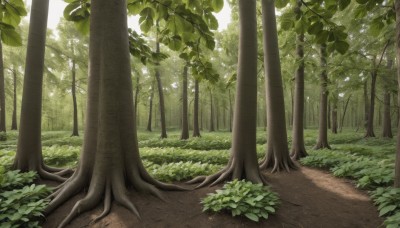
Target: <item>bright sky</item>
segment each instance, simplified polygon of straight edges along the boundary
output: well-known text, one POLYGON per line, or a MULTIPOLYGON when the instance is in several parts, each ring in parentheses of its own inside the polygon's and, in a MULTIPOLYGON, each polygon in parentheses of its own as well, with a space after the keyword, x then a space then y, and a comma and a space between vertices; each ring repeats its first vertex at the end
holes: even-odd
MULTIPOLYGON (((50 3, 49 14, 48 23, 48 27, 52 29, 55 29, 60 19, 63 15, 63 11, 66 5, 66 3, 62 0, 51 0, 50 3)), ((225 0, 225 2, 223 10, 217 14, 216 15, 217 18, 219 23, 219 29, 220 31, 226 29, 227 25, 230 23, 231 19, 230 8, 228 4, 225 0)), ((137 30, 139 29, 137 17, 131 17, 128 21, 129 27, 134 28, 137 30)))

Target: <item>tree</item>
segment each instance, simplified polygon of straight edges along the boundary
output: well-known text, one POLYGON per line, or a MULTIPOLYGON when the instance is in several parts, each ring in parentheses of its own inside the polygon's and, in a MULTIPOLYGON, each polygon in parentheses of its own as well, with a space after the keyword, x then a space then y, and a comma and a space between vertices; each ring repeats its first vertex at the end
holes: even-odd
POLYGON ((387 79, 384 80, 384 113, 383 120, 382 137, 387 138, 393 138, 392 130, 391 125, 391 112, 390 114, 391 107, 390 109, 391 101, 391 92, 389 88, 391 80, 390 81, 391 76, 390 73, 393 65, 393 61, 388 55, 387 62, 387 66, 389 74, 387 79))
POLYGON ((326 148, 330 149, 330 147, 328 143, 327 130, 327 103, 328 95, 329 91, 328 90, 327 65, 327 59, 326 61, 327 55, 326 44, 322 44, 320 48, 320 54, 321 66, 322 70, 320 76, 320 100, 319 123, 319 131, 317 144, 314 147, 314 149, 321 149, 326 148))
POLYGON ((15 65, 12 70, 13 80, 13 108, 12 121, 11 130, 16 130, 18 129, 17 122, 17 71, 15 67, 15 65))
POLYGON ((25 75, 24 79, 20 123, 20 128, 17 146, 17 151, 12 169, 18 169, 23 172, 32 171, 36 171, 41 178, 59 181, 63 181, 66 179, 60 176, 70 173, 70 170, 63 170, 46 166, 43 161, 42 155, 41 138, 41 116, 42 94, 44 59, 47 21, 49 0, 34 0, 32 3, 32 9, 29 29, 28 44, 26 60, 25 75))
MULTIPOLYGON (((304 63, 304 33, 302 33, 297 35, 297 41, 296 47, 297 61, 299 61, 299 65, 297 68, 295 78, 295 88, 293 122, 293 131, 292 140, 291 157, 296 160, 308 156, 305 148, 304 139, 304 102, 305 104, 304 95, 304 72, 305 68, 304 63)), ((302 5, 301 1, 297 1, 297 10, 300 11, 302 5)))
POLYGON ((229 161, 226 167, 213 175, 197 177, 188 183, 201 183, 197 188, 211 184, 211 186, 226 180, 241 179, 245 179, 255 183, 266 183, 259 170, 257 162, 256 149, 256 124, 257 102, 257 31, 256 8, 256 0, 238 0, 240 24, 239 53, 239 60, 237 72, 237 81, 235 106, 231 154, 229 161))
POLYGON ((268 134, 266 155, 261 164, 262 169, 272 167, 272 172, 283 170, 287 170, 288 171, 296 167, 290 158, 287 140, 283 89, 279 53, 277 30, 276 26, 275 7, 273 0, 263 0, 262 4, 264 43, 264 57, 265 79, 267 110, 267 130, 268 134))
POLYGON ((183 73, 182 76, 182 126, 181 139, 185 140, 189 138, 189 132, 188 113, 188 94, 187 90, 188 84, 188 68, 187 63, 184 67, 183 73))
MULTIPOLYGON (((400 91, 400 38, 400 0, 395 0, 396 26, 396 33, 395 44, 396 48, 397 66, 397 70, 398 88, 400 91)), ((395 169, 395 173, 394 186, 398 188, 400 188, 400 134, 397 134, 397 144, 396 151, 397 149, 396 156, 395 169)), ((400 93, 398 93, 398 107, 400 107, 400 93)), ((400 129, 400 125, 398 125, 398 129, 400 129)), ((400 111, 400 108, 398 108, 398 111, 400 111)))
POLYGON ((104 212, 95 219, 96 221, 107 215, 111 207, 111 201, 114 200, 139 216, 139 212, 126 196, 127 186, 143 192, 150 193, 162 198, 158 188, 167 189, 177 189, 175 186, 161 183, 153 179, 146 171, 140 159, 139 154, 133 99, 133 92, 131 78, 130 60, 128 44, 127 16, 125 0, 109 1, 91 0, 90 31, 90 68, 88 90, 88 100, 85 132, 82 154, 78 168, 71 178, 58 190, 51 197, 53 198, 46 210, 47 215, 74 195, 88 187, 88 191, 85 197, 77 202, 69 214, 59 226, 64 227, 75 217, 81 213, 91 209, 104 199, 104 212))
POLYGON ((193 119, 193 137, 201 137, 199 125, 199 80, 195 78, 194 80, 195 84, 194 93, 194 102, 193 119))
POLYGON ((146 130, 150 132, 152 131, 152 115, 153 111, 152 113, 153 106, 154 90, 154 83, 151 84, 151 89, 149 101, 149 110, 148 121, 146 130))

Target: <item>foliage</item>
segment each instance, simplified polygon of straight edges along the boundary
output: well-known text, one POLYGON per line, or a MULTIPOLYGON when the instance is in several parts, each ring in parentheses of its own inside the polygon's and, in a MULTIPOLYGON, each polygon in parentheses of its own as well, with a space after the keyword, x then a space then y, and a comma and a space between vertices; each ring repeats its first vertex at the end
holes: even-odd
POLYGON ((148 172, 155 178, 159 180, 168 182, 177 181, 188 180, 197 176, 204 175, 209 175, 217 171, 223 167, 220 165, 216 165, 204 163, 205 164, 199 163, 188 162, 168 163, 160 165, 152 163, 153 162, 144 161, 144 164, 148 172))
POLYGON ((223 210, 231 211, 232 216, 243 215, 253 221, 258 222, 260 218, 268 219, 269 214, 275 213, 279 203, 279 199, 277 194, 271 191, 269 187, 266 187, 261 184, 255 184, 241 180, 234 180, 234 181, 226 183, 221 190, 217 190, 216 193, 210 194, 200 202, 204 205, 203 211, 219 212, 223 210))
POLYGON ((45 147, 42 150, 45 163, 50 165, 59 167, 68 165, 69 166, 76 166, 81 147, 66 146, 62 146, 54 145, 55 146, 45 147))
POLYGON ((0 221, 1 227, 40 227, 38 220, 43 217, 42 211, 43 211, 49 202, 45 198, 50 193, 50 189, 44 185, 38 185, 32 184, 33 180, 38 176, 33 172, 21 173, 18 171, 14 171, 4 172, 5 169, 0 167, 0 221))
POLYGON ((21 21, 22 17, 27 15, 27 10, 26 12, 24 1, 20 0, 0 0, 0 29, 1 41, 10 46, 22 46, 22 39, 20 35, 16 30, 21 21))
POLYGON ((387 228, 395 228, 400 227, 400 188, 387 187, 389 188, 378 188, 370 193, 375 205, 378 206, 379 216, 387 216, 387 217, 384 223, 387 228))

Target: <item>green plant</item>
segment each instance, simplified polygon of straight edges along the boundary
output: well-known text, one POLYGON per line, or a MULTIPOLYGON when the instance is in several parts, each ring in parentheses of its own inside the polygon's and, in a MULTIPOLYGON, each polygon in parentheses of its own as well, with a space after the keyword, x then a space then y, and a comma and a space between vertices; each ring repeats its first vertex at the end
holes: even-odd
POLYGON ((374 204, 378 206, 379 214, 379 216, 387 216, 395 214, 396 212, 400 212, 400 189, 398 188, 389 187, 387 188, 377 188, 375 191, 371 192, 371 198, 373 199, 374 203, 374 204))
POLYGON ((186 180, 202 175, 209 175, 221 169, 223 166, 204 163, 206 164, 198 163, 187 162, 169 163, 160 165, 144 160, 144 165, 149 173, 155 178, 161 181, 166 181, 166 182, 186 180))
POLYGON ((261 218, 268 219, 268 215, 275 212, 279 204, 279 199, 277 194, 271 191, 269 187, 264 186, 261 184, 255 184, 241 180, 235 180, 225 184, 221 190, 217 190, 216 193, 210 194, 200 202, 203 204, 203 211, 219 212, 223 210, 231 211, 232 216, 243 215, 249 219, 257 222, 261 218))
POLYGON ((400 226, 400 211, 397 212, 397 213, 387 218, 384 223, 386 226, 386 228, 399 228, 400 226))

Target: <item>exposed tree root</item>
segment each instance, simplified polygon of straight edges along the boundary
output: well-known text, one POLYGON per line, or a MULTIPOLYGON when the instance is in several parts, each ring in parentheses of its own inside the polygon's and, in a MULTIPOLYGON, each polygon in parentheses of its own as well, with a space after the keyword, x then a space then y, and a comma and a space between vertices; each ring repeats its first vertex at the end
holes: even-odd
POLYGON ((313 148, 314 150, 325 149, 331 149, 330 145, 326 142, 318 142, 313 148))
POLYGON ((292 160, 298 160, 304 157, 308 156, 308 154, 305 149, 304 147, 302 148, 293 148, 291 152, 290 156, 292 160))
POLYGON ((240 159, 236 160, 231 158, 227 166, 218 172, 214 174, 207 176, 200 176, 193 179, 185 183, 192 184, 201 183, 194 188, 196 189, 201 188, 207 186, 211 187, 226 181, 237 179, 245 179, 254 183, 269 184, 259 171, 257 167, 252 167, 244 162, 239 162, 240 159))
POLYGON ((296 170, 298 168, 294 162, 293 162, 289 156, 274 155, 273 152, 269 152, 260 163, 260 170, 264 170, 270 168, 272 168, 271 173, 279 172, 284 171, 290 172, 291 168, 292 169, 296 170))

